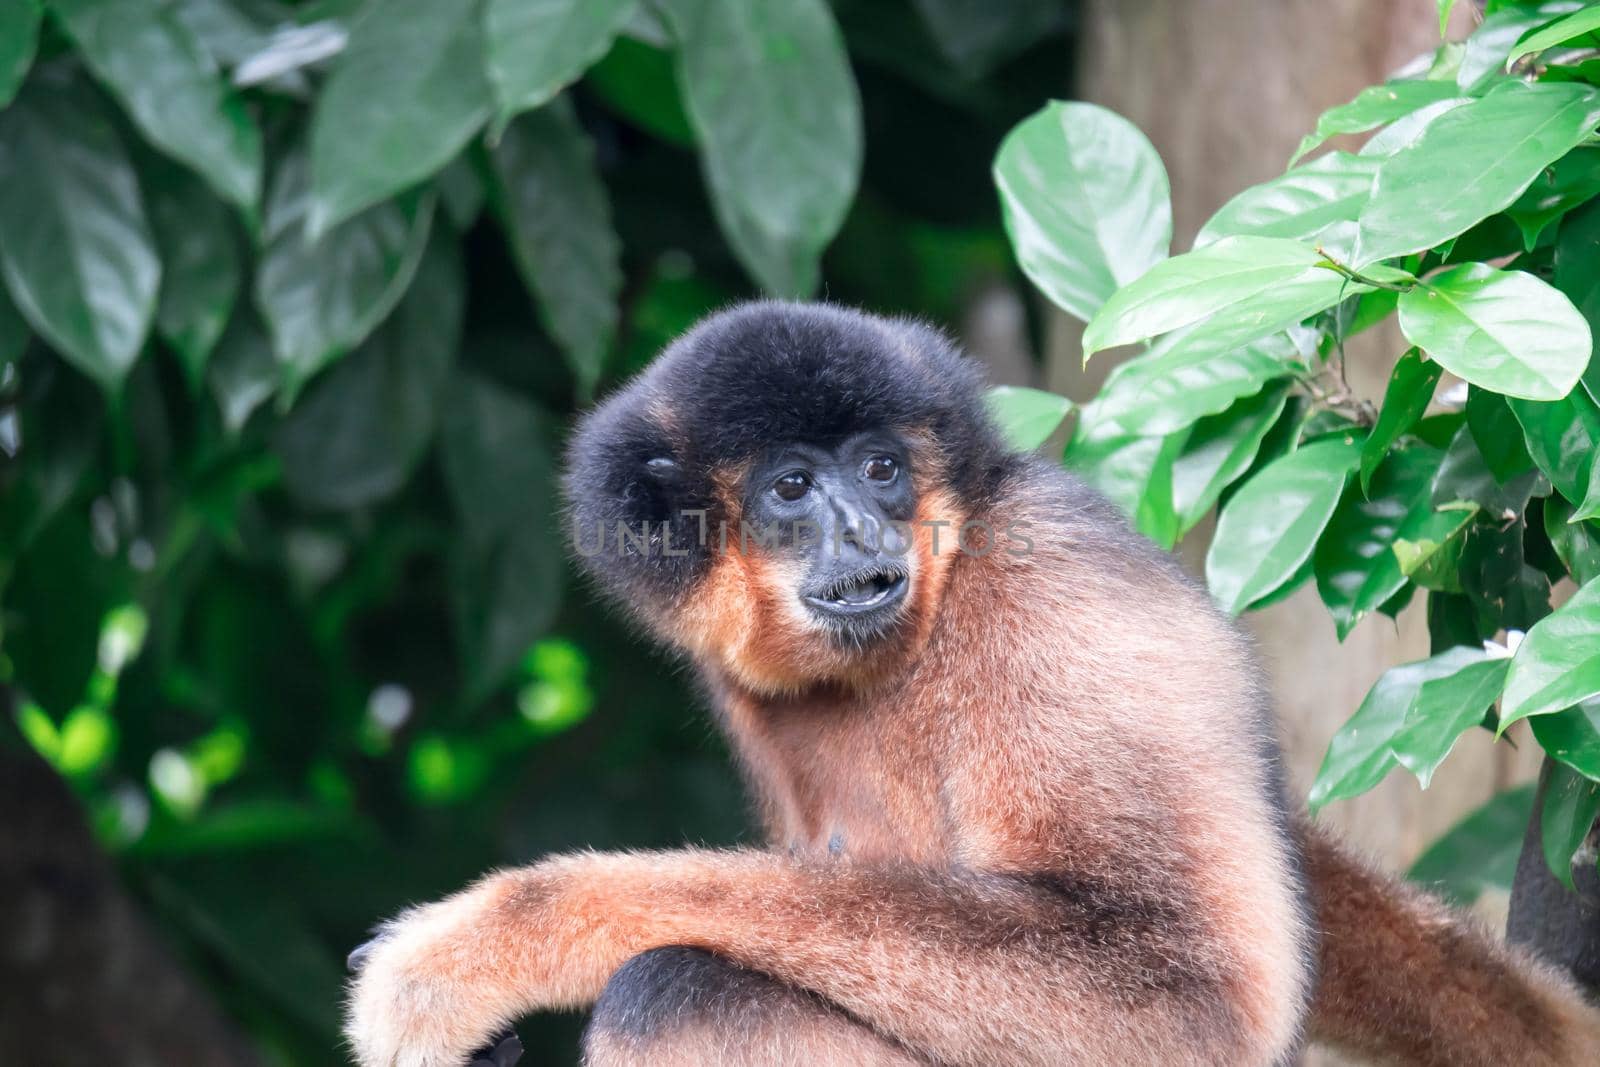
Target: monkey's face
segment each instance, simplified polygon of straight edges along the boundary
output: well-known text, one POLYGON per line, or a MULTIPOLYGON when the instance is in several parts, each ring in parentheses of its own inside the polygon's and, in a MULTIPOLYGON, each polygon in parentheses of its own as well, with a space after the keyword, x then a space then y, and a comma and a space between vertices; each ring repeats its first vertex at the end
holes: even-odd
POLYGON ((570 447, 565 491, 579 565, 651 632, 728 677, 766 692, 794 691, 818 684, 887 685, 930 636, 964 519, 983 513, 992 486, 1010 460, 986 412, 980 375, 941 335, 923 326, 828 306, 762 302, 714 314, 672 345, 651 367, 585 418, 570 447))
POLYGON ((754 465, 746 482, 742 507, 741 538, 755 537, 781 564, 771 569, 793 586, 788 592, 801 616, 838 643, 858 647, 891 633, 903 614, 916 570, 913 525, 917 503, 909 447, 896 435, 886 431, 857 435, 832 448, 796 444, 776 449, 754 465))

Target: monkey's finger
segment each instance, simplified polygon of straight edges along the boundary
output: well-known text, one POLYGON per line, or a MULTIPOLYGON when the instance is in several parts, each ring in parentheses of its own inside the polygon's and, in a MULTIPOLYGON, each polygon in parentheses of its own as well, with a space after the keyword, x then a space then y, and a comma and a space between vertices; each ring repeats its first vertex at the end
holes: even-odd
POLYGON ((491 1039, 485 1050, 480 1050, 469 1063, 469 1067, 513 1067, 520 1059, 523 1052, 523 1046, 515 1032, 508 1032, 491 1039))

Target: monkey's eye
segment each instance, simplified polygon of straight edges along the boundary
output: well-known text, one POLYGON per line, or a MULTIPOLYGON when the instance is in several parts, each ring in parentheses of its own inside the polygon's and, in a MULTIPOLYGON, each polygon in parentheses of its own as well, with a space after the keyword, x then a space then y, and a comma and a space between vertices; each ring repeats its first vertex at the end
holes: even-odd
POLYGON ((773 491, 782 499, 786 501, 795 501, 806 495, 812 485, 812 481, 809 475, 802 471, 791 471, 781 476, 774 482, 773 491))
POLYGON ((897 475, 899 468, 897 463, 892 457, 885 455, 879 455, 868 459, 863 466, 862 472, 867 479, 884 483, 892 482, 897 475))

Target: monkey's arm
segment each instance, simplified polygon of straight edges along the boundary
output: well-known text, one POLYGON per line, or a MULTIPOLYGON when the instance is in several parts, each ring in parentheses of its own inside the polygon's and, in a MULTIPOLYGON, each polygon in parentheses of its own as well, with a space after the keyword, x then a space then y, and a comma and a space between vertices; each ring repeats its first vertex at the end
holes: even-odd
POLYGON ((452 1065, 497 1028, 527 1011, 587 1005, 622 963, 648 949, 671 945, 696 946, 819 995, 908 1046, 949 1064, 1105 1062, 1244 1063, 1257 1059, 1229 994, 1225 959, 1207 953, 1206 939, 1159 904, 1051 879, 938 872, 909 868, 800 863, 766 852, 682 851, 650 854, 579 854, 496 875, 454 897, 403 916, 385 931, 354 984, 348 1030, 362 1065, 452 1065))

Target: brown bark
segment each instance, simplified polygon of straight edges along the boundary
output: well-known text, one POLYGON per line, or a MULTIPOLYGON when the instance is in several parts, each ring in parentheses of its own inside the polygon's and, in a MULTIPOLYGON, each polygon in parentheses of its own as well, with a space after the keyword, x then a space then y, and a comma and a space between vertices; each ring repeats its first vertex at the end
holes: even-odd
POLYGON ((114 869, 88 831, 80 807, 59 777, 15 737, 6 692, 0 687, 0 925, 0 1063, 57 1067, 232 1067, 260 1062, 156 937, 120 885, 114 869))

